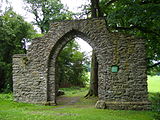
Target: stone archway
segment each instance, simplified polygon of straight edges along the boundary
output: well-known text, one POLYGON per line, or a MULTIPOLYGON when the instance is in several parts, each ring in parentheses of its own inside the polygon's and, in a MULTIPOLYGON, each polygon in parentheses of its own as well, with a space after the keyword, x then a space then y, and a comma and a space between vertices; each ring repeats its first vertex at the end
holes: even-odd
POLYGON ((52 50, 49 58, 48 65, 48 92, 49 90, 48 95, 48 101, 55 101, 56 104, 56 92, 58 88, 56 88, 56 74, 55 76, 56 72, 55 74, 56 70, 56 64, 57 58, 60 52, 67 43, 71 40, 72 40, 77 37, 81 38, 87 42, 87 43, 91 43, 92 42, 87 35, 79 31, 73 29, 73 30, 70 31, 60 38, 60 39, 52 50))
POLYGON ((13 88, 14 93, 15 101, 23 102, 36 103, 51 103, 55 104, 55 95, 56 91, 55 76, 55 65, 57 56, 65 44, 72 38, 76 36, 82 38, 90 44, 94 50, 99 64, 98 73, 99 85, 98 89, 99 93, 98 94, 99 100, 96 104, 97 108, 105 108, 105 107, 113 109, 148 109, 149 105, 147 98, 147 79, 146 70, 145 51, 144 40, 135 38, 130 36, 126 36, 116 33, 109 33, 106 27, 105 19, 88 19, 86 20, 78 20, 57 22, 52 24, 49 33, 43 37, 33 40, 32 44, 29 49, 26 55, 13 55, 13 88))

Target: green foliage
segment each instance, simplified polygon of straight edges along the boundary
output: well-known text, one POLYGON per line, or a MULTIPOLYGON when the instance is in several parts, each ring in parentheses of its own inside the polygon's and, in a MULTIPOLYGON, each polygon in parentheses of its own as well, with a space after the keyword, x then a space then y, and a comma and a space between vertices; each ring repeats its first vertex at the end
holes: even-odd
POLYGON ((88 81, 87 70, 86 64, 88 64, 88 60, 84 53, 79 51, 79 47, 77 43, 74 41, 70 41, 63 49, 60 54, 57 60, 58 65, 57 69, 58 67, 57 77, 58 75, 59 82, 58 82, 60 87, 78 86, 84 86, 87 81, 88 81))
POLYGON ((156 120, 160 120, 160 93, 155 93, 157 94, 152 94, 151 98, 150 98, 152 103, 152 107, 153 111, 157 112, 154 114, 154 119, 156 120))
MULTIPOLYGON (((59 68, 57 72, 58 82, 60 86, 69 86, 76 85, 84 86, 85 82, 88 80, 86 71, 86 67, 82 64, 85 64, 86 61, 82 61, 86 58, 85 57, 84 53, 79 52, 77 43, 73 42, 69 42, 66 46, 62 51, 58 58, 58 67, 56 68, 59 68)), ((53 22, 64 20, 68 20, 72 19, 72 13, 66 10, 65 9, 62 3, 58 0, 35 0, 37 1, 31 0, 23 0, 27 3, 27 7, 26 9, 34 15, 34 20, 35 18, 34 25, 36 25, 41 29, 41 33, 46 33, 48 32, 50 23, 53 22)))
POLYGON ((156 74, 160 69, 160 20, 160 2, 156 0, 101 0, 100 2, 100 6, 101 10, 106 18, 107 24, 111 31, 117 32, 121 32, 127 34, 133 35, 139 37, 144 38, 146 41, 148 69, 148 74, 156 74), (157 63, 159 64, 154 64, 157 63))
POLYGON ((13 98, 12 94, 8 94, 10 93, 6 94, 0 94, 0 101, 12 101, 13 99, 13 98))
POLYGON ((27 3, 26 8, 29 12, 31 12, 34 16, 35 21, 33 22, 35 26, 36 25, 41 29, 41 33, 43 33, 48 32, 50 23, 53 22, 62 20, 71 19, 71 17, 72 13, 64 9, 64 7, 62 3, 58 0, 35 0, 37 1, 33 0, 22 0, 27 3))
POLYGON ((152 107, 154 111, 160 112, 160 93, 156 93, 152 94, 150 98, 152 102, 153 107, 152 105, 152 107))
POLYGON ((20 54, 25 53, 26 49, 25 44, 26 41, 29 41, 33 34, 35 33, 32 25, 24 21, 22 17, 18 15, 10 9, 0 16, 0 91, 2 91, 2 89, 6 89, 5 92, 11 91, 12 89, 12 56, 15 54, 20 54))
POLYGON ((154 114, 154 120, 160 120, 160 112, 158 112, 154 114))
POLYGON ((61 88, 59 89, 65 92, 65 95, 63 95, 69 97, 78 96, 85 96, 86 92, 87 94, 88 88, 87 87, 81 88, 83 87, 77 87, 73 86, 75 87, 63 88, 61 88))
MULTIPOLYGON (((71 42, 66 45, 66 46, 62 51, 58 59, 58 74, 57 72, 58 79, 60 86, 66 86, 79 85, 83 86, 85 82, 86 78, 85 75, 86 77, 85 69, 86 69, 84 65, 82 65, 82 62, 84 58, 84 54, 78 51, 78 46, 75 42, 71 42), (76 78, 75 76, 76 74, 76 78)), ((62 20, 66 20, 72 19, 72 13, 68 11, 65 10, 63 4, 58 0, 36 0, 38 1, 30 0, 23 0, 28 4, 27 9, 27 10, 33 14, 35 19, 34 24, 36 25, 41 29, 41 33, 45 33, 48 32, 50 23, 53 22, 62 20)))
MULTIPOLYGON (((111 32, 121 32, 125 34, 128 34, 136 36, 142 38, 146 40, 147 56, 148 75, 149 74, 155 75, 155 74, 159 73, 160 69, 160 11, 160 1, 156 0, 99 0, 100 1, 99 5, 101 11, 106 19, 107 26, 111 32)), ((85 6, 85 10, 91 10, 85 6)), ((97 1, 99 1, 98 0, 94 0, 97 1)))

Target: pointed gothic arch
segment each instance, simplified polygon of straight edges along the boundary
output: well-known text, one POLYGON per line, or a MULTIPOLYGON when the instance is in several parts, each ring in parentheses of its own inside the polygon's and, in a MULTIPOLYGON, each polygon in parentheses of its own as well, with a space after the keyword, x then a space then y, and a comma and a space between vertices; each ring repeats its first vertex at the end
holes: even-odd
POLYGON ((51 103, 55 104, 56 95, 55 82, 55 67, 56 59, 60 51, 67 42, 72 38, 76 36, 81 38, 85 40, 94 50, 99 64, 98 69, 98 80, 99 78, 98 87, 98 97, 99 99, 96 105, 97 108, 125 109, 149 109, 149 103, 147 99, 148 92, 147 91, 146 58, 145 47, 143 39, 138 39, 134 37, 130 36, 126 36, 118 33, 111 33, 107 30, 105 21, 102 17, 102 19, 96 19, 78 20, 57 22, 52 24, 49 32, 43 37, 35 39, 32 43, 26 55, 13 55, 13 89, 15 101, 21 102, 36 103, 51 103), (115 65, 119 69, 115 70, 115 65))
POLYGON ((72 40, 77 37, 81 38, 82 39, 88 43, 91 43, 91 41, 87 35, 77 30, 73 30, 75 29, 72 30, 68 32, 60 38, 53 48, 52 49, 52 50, 49 57, 48 64, 48 75, 47 86, 48 86, 47 88, 49 92, 47 93, 48 95, 47 94, 48 101, 55 101, 56 104, 56 90, 57 92, 58 88, 56 88, 56 64, 57 58, 60 52, 68 42, 72 40))

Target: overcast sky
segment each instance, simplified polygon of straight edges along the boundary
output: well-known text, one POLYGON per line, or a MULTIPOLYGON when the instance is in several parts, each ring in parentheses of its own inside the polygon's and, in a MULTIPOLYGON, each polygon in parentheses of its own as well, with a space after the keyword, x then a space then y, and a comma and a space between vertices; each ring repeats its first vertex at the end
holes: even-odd
MULTIPOLYGON (((25 18, 25 20, 29 22, 33 21, 33 17, 34 17, 33 15, 24 10, 25 5, 23 4, 23 0, 8 0, 11 4, 11 5, 16 13, 20 14, 21 15, 25 18)), ((61 2, 65 5, 67 5, 70 11, 75 12, 81 12, 81 9, 79 8, 81 5, 88 4, 90 0, 61 0, 61 2)), ((87 53, 93 50, 92 49, 85 41, 84 41, 80 39, 76 40, 79 44, 82 50, 82 51, 86 51, 87 53)), ((1 3, 2 0, 0 0, 1 3)))
MULTIPOLYGON (((14 10, 15 11, 19 14, 25 17, 26 20, 30 22, 31 21, 33 20, 33 16, 26 11, 24 9, 25 5, 23 4, 23 0, 8 0, 11 4, 13 6, 14 10)), ((89 0, 61 0, 62 3, 66 6, 67 5, 70 11, 75 12, 81 12, 81 8, 78 8, 82 5, 90 3, 89 2, 89 0)))

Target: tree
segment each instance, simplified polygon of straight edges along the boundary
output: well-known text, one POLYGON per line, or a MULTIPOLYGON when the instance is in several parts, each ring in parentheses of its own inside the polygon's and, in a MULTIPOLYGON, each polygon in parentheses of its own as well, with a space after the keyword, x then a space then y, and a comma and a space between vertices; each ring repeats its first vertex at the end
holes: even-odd
POLYGON ((57 85, 61 88, 66 87, 77 86, 84 87, 86 83, 87 82, 88 82, 87 72, 87 68, 86 64, 88 64, 88 59, 85 54, 86 53, 80 52, 78 43, 75 41, 71 40, 63 49, 58 57, 57 62, 57 67, 58 71, 56 75, 57 75, 59 85, 57 85))
MULTIPOLYGON (((79 52, 78 46, 77 43, 72 41, 73 42, 69 42, 61 52, 58 58, 58 64, 57 68, 59 68, 57 72, 58 83, 60 87, 73 86, 71 85, 76 86, 81 85, 79 86, 84 86, 85 81, 84 78, 87 80, 88 80, 86 76, 85 78, 86 67, 82 64, 82 60, 85 58, 84 53, 79 52), (76 74, 76 78, 75 76, 76 74)), ((53 22, 64 20, 68 20, 72 19, 72 13, 68 11, 65 10, 63 4, 58 0, 35 0, 37 1, 29 0, 24 0, 28 5, 27 9, 35 16, 34 19, 35 19, 34 24, 39 26, 38 27, 41 29, 41 33, 46 33, 48 32, 50 23, 53 22)))
POLYGON ((147 66, 148 70, 148 74, 155 73, 157 73, 160 69, 160 43, 160 2, 156 0, 134 0, 136 1, 128 0, 120 0, 122 1, 115 0, 105 1, 107 0, 102 0, 100 4, 102 12, 104 13, 108 24, 108 28, 112 31, 123 32, 121 33, 129 34, 143 38, 146 40, 147 55, 147 59, 148 63, 147 66))
MULTIPOLYGON (((90 83, 90 87, 88 92, 86 96, 84 97, 94 96, 98 96, 98 63, 96 55, 93 49, 92 53, 91 68, 90 83)), ((102 17, 103 15, 100 9, 99 4, 99 0, 91 0, 91 17, 94 18, 102 17)))
MULTIPOLYGON (((125 34, 129 34, 140 37, 146 39, 147 55, 147 59, 148 63, 147 65, 148 70, 148 74, 154 74, 158 72, 159 74, 160 68, 160 31, 160 2, 156 0, 133 0, 135 1, 129 0, 101 0, 99 3, 99 0, 91 0, 91 16, 94 17, 100 17, 104 16, 105 19, 106 17, 106 25, 110 31, 111 32, 121 32, 125 34)), ((93 87, 92 83, 94 83, 92 78, 91 77, 91 85, 90 89, 94 87, 93 87)), ((91 90, 88 91, 90 92, 86 95, 88 96, 89 95, 91 90)), ((93 76, 95 75, 90 75, 93 76)))
POLYGON ((102 13, 100 8, 99 5, 99 0, 91 0, 91 17, 94 18, 103 17, 103 13, 102 13))
POLYGON ((50 23, 53 22, 62 20, 71 19, 71 17, 72 13, 68 11, 65 10, 63 4, 58 0, 25 0, 23 1, 27 3, 26 8, 26 9, 34 15, 34 20, 33 24, 38 26, 40 28, 41 32, 42 33, 46 33, 48 32, 50 23))
MULTIPOLYGON (((147 56, 147 66, 148 74, 155 74, 160 71, 160 22, 160 2, 156 0, 101 0, 99 3, 100 12, 106 19, 106 25, 110 31, 111 32, 121 32, 125 34, 128 34, 136 36, 142 38, 146 40, 147 56)), ((98 3, 93 0, 90 2, 98 3)))
POLYGON ((24 41, 26 41, 30 39, 34 33, 35 33, 32 25, 24 21, 24 19, 20 16, 18 15, 10 9, 0 16, 0 91, 6 89, 9 91, 13 90, 12 89, 12 57, 14 54, 18 54, 25 53, 26 50, 24 45, 24 41))

